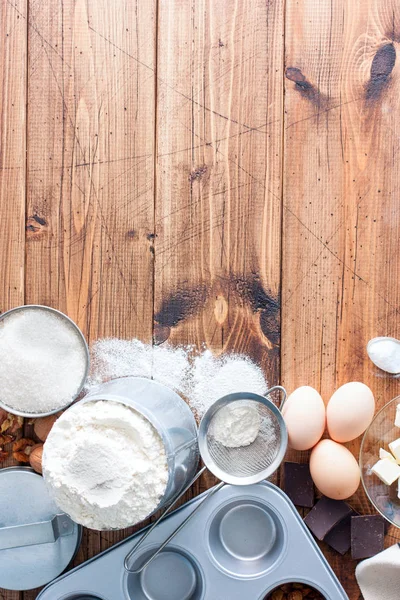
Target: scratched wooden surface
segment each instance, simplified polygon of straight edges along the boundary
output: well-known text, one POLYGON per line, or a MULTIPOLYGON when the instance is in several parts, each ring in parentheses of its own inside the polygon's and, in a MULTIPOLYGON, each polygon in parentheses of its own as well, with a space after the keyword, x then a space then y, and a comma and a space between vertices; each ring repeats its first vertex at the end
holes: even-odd
MULTIPOLYGON (((327 401, 336 386, 357 378, 373 387, 379 407, 399 392, 398 383, 378 373, 366 359, 365 344, 371 336, 388 334, 400 337, 398 269, 400 248, 399 186, 400 10, 395 0, 332 1, 260 0, 147 0, 71 0, 43 2, 36 0, 1 0, 0 5, 0 203, 3 227, 0 239, 0 311, 25 303, 44 303, 63 310, 76 320, 90 341, 107 335, 132 336, 156 342, 206 344, 217 352, 233 350, 246 353, 261 364, 271 384, 281 381, 290 391, 302 383, 316 386, 327 401)), ((126 536, 131 530, 119 533, 85 533, 75 565, 126 536)), ((360 597, 354 577, 355 563, 321 547, 353 600, 360 597)), ((37 592, 9 592, 0 589, 0 600, 34 600, 37 592)), ((372 511, 361 491, 351 502, 362 512, 372 511)), ((191 495, 214 483, 212 478, 204 478, 191 495)), ((387 546, 400 538, 392 529, 386 539, 387 546)), ((293 460, 307 460, 307 453, 289 453, 293 460)), ((358 440, 349 446, 357 454, 358 440)))

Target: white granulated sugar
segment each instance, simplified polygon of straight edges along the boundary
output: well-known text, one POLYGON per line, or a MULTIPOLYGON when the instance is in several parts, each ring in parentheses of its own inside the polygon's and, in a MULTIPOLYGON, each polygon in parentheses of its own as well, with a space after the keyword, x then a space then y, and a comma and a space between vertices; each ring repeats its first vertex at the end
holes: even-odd
POLYGON ((39 414, 52 411, 64 406, 72 401, 79 389, 86 369, 86 350, 81 338, 68 321, 55 313, 41 309, 27 308, 8 315, 0 324, 0 397, 2 402, 14 410, 25 413, 39 414))
POLYGON ((75 404, 57 420, 45 442, 43 456, 43 474, 48 488, 59 508, 69 514, 74 521, 92 529, 121 529, 142 521, 157 507, 166 488, 168 477, 168 469, 165 451, 161 438, 150 422, 137 412, 121 404, 109 400, 75 404))
POLYGON ((261 369, 247 357, 233 354, 218 358, 208 350, 195 358, 193 368, 193 385, 188 396, 189 403, 192 409, 200 416, 218 399, 227 394, 238 392, 249 392, 263 395, 267 389, 267 382, 261 369))
POLYGON ((261 420, 257 405, 253 402, 244 400, 242 401, 236 401, 220 409, 212 419, 210 427, 210 434, 214 437, 216 441, 229 448, 236 448, 251 445, 255 440, 259 432, 261 424, 261 420))
POLYGON ((87 388, 108 380, 126 376, 138 376, 151 378, 173 389, 186 398, 194 413, 200 418, 218 398, 233 392, 250 392, 263 395, 267 389, 267 382, 261 369, 246 356, 231 354, 221 357, 216 357, 208 350, 196 355, 192 347, 172 347, 166 344, 153 347, 149 344, 144 344, 136 339, 124 340, 110 338, 97 341, 92 347, 91 374, 88 380, 87 388))
POLYGON ((372 362, 381 369, 391 374, 400 374, 400 342, 390 338, 379 338, 371 340, 367 347, 368 354, 372 362))

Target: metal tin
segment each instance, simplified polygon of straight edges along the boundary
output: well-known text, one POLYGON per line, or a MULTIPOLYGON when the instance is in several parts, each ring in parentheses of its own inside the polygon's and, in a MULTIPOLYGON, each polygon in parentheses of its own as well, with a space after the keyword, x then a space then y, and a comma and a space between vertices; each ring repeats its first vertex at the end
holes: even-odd
MULTIPOLYGON (((212 496, 195 518, 182 529, 171 544, 141 573, 127 573, 124 568, 124 559, 128 551, 147 530, 142 531, 86 562, 47 586, 38 596, 36 600, 78 600, 89 598, 107 600, 261 600, 279 585, 288 582, 300 582, 316 589, 328 600, 349 600, 347 595, 290 500, 279 488, 268 482, 243 487, 227 485, 212 496)), ((133 561, 141 564, 179 524, 183 522, 202 500, 204 493, 177 510, 160 523, 133 561)))
MULTIPOLYGON (((63 572, 75 555, 81 541, 82 528, 73 522, 73 530, 64 536, 55 535, 55 541, 51 542, 34 544, 32 539, 29 539, 29 545, 0 550, 0 587, 9 590, 26 590, 45 585, 63 572)), ((0 470, 0 528, 5 527, 36 525, 50 521, 60 512, 48 494, 43 478, 28 467, 11 467, 0 470)))
POLYGON ((168 470, 168 482, 164 494, 159 503, 150 516, 167 504, 185 488, 194 475, 197 469, 199 458, 197 439, 197 426, 193 415, 188 406, 178 394, 168 387, 147 378, 135 377, 124 377, 101 384, 92 389, 80 402, 84 403, 105 400, 121 403, 133 409, 145 417, 153 426, 162 438, 167 458, 168 470))
POLYGON ((23 305, 25 306, 16 307, 0 315, 0 323, 13 313, 18 312, 22 312, 27 309, 38 309, 51 312, 68 322, 78 335, 82 342, 85 351, 86 359, 86 365, 84 375, 76 393, 67 403, 49 412, 41 413, 27 413, 19 411, 3 403, 0 396, 0 407, 9 412, 16 415, 29 418, 35 418, 48 416, 62 411, 73 403, 82 391, 88 375, 90 366, 90 355, 88 345, 83 334, 75 322, 62 312, 50 307, 42 305, 23 305))

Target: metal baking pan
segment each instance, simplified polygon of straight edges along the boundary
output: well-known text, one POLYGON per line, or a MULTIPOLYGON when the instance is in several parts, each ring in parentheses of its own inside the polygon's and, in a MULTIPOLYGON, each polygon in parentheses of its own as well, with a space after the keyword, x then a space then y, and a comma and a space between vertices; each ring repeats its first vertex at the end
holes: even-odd
MULTIPOLYGON (((36 600, 263 600, 266 595, 280 584, 288 582, 302 582, 318 590, 328 600, 349 600, 347 595, 307 529, 294 506, 281 490, 268 481, 256 485, 240 487, 226 485, 214 495, 162 553, 141 574, 127 573, 123 566, 125 556, 145 531, 141 531, 62 576, 46 587, 36 600)), ((184 519, 202 499, 200 495, 170 515, 154 531, 133 559, 132 567, 139 567, 150 554, 184 519)))

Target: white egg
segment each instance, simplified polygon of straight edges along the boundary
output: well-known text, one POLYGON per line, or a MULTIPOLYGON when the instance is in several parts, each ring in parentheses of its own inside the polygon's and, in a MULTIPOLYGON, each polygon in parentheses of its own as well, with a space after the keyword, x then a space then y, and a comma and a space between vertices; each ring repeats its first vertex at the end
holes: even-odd
POLYGON ((329 434, 332 439, 338 442, 348 442, 358 437, 367 429, 373 418, 375 410, 375 402, 373 394, 368 386, 359 382, 349 382, 338 388, 331 398, 327 406, 327 425, 329 434))
POLYGON ((309 386, 301 386, 294 391, 288 398, 283 406, 282 413, 287 427, 289 439, 289 446, 296 450, 306 450, 312 448, 321 438, 325 429, 326 419, 325 405, 319 393, 313 388, 309 386))
POLYGON ((315 485, 321 493, 330 498, 338 500, 348 498, 355 493, 359 486, 360 482, 360 471, 357 461, 353 455, 345 446, 328 439, 324 439, 317 444, 311 453, 310 460, 310 472, 315 485))

